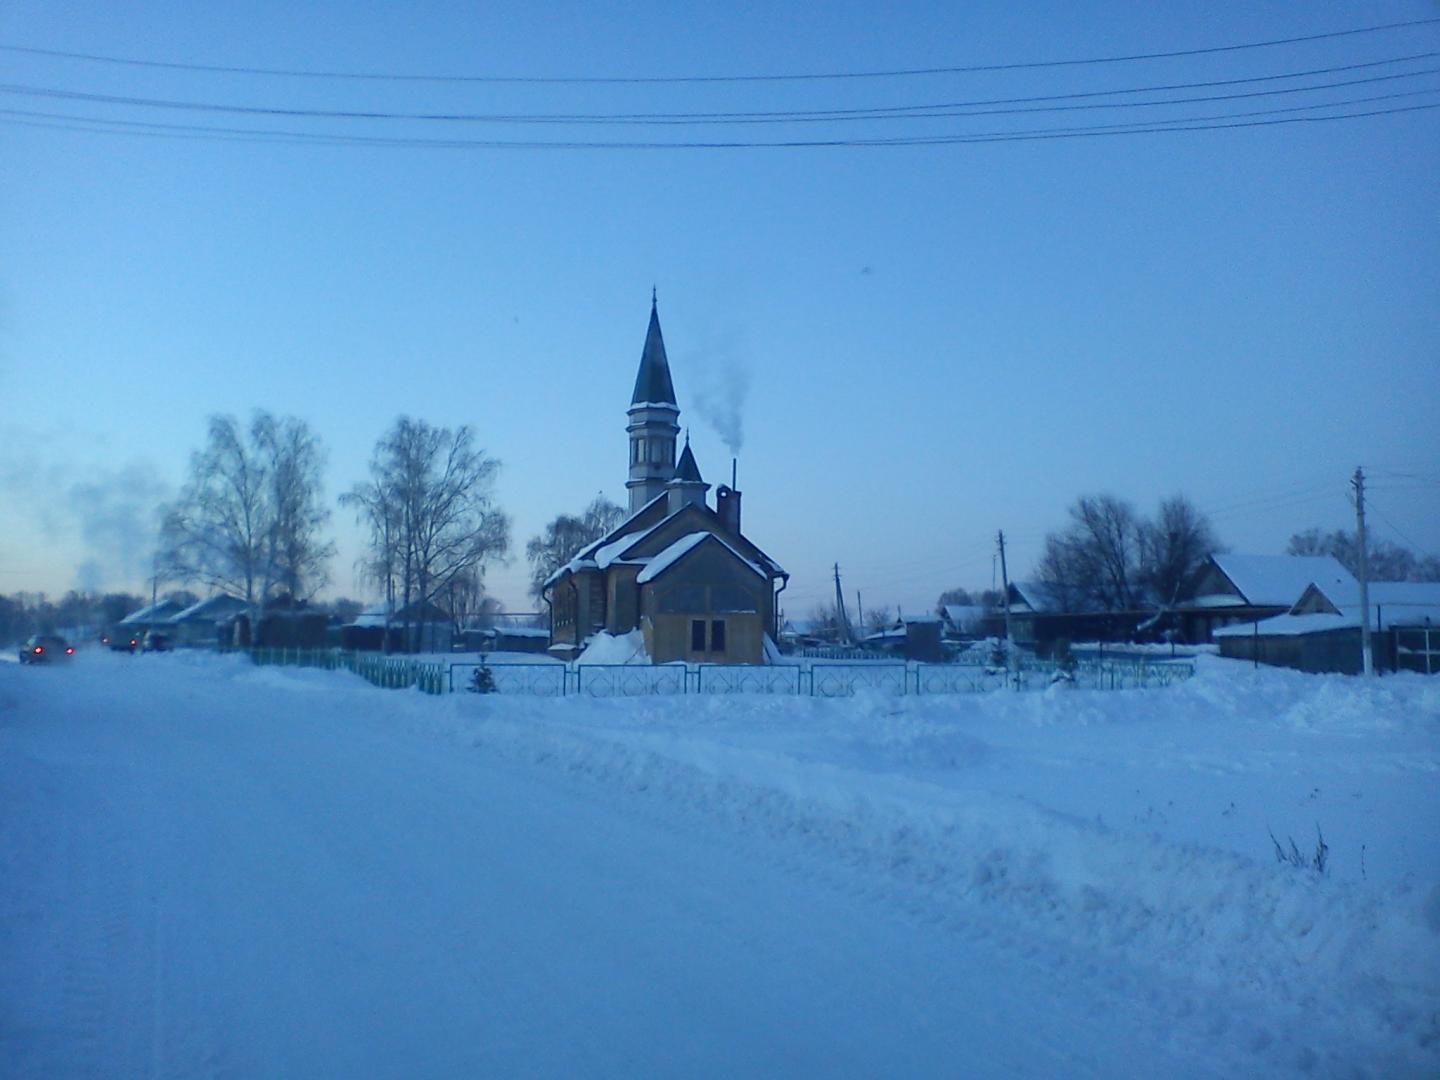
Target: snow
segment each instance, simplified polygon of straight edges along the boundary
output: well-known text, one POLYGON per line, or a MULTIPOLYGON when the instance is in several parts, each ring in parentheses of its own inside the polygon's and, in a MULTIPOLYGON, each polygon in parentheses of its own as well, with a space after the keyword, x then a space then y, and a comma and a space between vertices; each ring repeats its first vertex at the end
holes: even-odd
POLYGON ((131 613, 120 620, 119 625, 123 626, 134 625, 154 621, 160 618, 169 619, 172 615, 180 610, 180 606, 173 601, 162 600, 131 613))
POLYGON ((1280 556, 1219 553, 1211 556, 1212 560, 1251 605, 1292 606, 1309 585, 1315 583, 1328 592, 1331 588, 1354 585, 1356 579, 1332 556, 1280 556))
POLYGON ((189 620, 207 618, 216 619, 244 610, 247 606, 244 601, 224 594, 218 594, 188 606, 171 617, 169 621, 173 624, 179 624, 189 620))
POLYGON ((602 630, 594 635, 576 660, 576 664, 607 665, 647 665, 651 663, 645 645, 643 632, 637 629, 618 636, 602 630))
POLYGON ((1431 1077, 1440 1073, 1440 680, 1409 674, 1371 680, 1264 669, 1202 655, 1194 678, 1163 690, 832 699, 754 696, 592 699, 381 691, 347 673, 252 667, 243 658, 194 652, 131 657, 90 649, 65 668, 0 668, 0 1076, 230 1075, 1431 1077), (1318 824, 1330 849, 1326 875, 1275 862, 1270 836, 1312 851, 1318 824))
POLYGON ((651 558, 645 568, 637 577, 637 584, 644 584, 657 578, 702 542, 712 540, 723 547, 745 566, 762 579, 766 577, 763 571, 754 563, 747 559, 716 534, 707 532, 695 532, 683 536, 651 558))

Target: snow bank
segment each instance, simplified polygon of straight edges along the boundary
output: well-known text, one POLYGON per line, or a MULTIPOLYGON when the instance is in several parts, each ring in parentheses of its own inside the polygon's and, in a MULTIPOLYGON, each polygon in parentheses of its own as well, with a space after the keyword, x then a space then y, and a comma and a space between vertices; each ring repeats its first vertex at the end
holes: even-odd
POLYGON ((504 711, 457 698, 438 703, 437 721, 482 751, 555 770, 613 795, 643 800, 672 820, 706 821, 886 884, 906 904, 937 917, 1005 927, 1037 949, 1087 953, 1203 988, 1255 994, 1291 1016, 1302 1031, 1359 1029, 1388 1055, 1380 1074, 1421 1074, 1440 1064, 1440 842, 1436 835, 1433 779, 1440 770, 1440 683, 1417 676, 1372 681, 1263 670, 1207 658, 1195 680, 1161 691, 1090 693, 1069 690, 950 699, 703 699, 627 702, 510 702, 504 711), (1275 862, 1270 832, 1310 850, 1322 819, 1332 864, 1326 876, 1275 862), (1132 804, 1112 789, 1143 784, 1132 804))
POLYGON ((596 634, 577 659, 576 664, 608 665, 647 664, 651 662, 646 651, 643 633, 639 630, 634 630, 622 635, 614 635, 603 631, 596 634))

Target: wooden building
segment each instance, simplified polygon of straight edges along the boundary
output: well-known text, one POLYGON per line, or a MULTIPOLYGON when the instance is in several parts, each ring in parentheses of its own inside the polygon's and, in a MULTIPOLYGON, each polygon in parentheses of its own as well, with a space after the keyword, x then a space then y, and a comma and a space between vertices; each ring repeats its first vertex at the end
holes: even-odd
POLYGON ((567 660, 578 656, 597 633, 619 636, 640 629, 651 662, 763 663, 773 647, 777 589, 782 589, 789 575, 741 532, 741 493, 724 484, 717 488, 714 509, 705 500, 710 487, 703 479, 688 441, 676 455, 679 412, 653 296, 650 320, 628 414, 630 516, 610 533, 584 548, 546 581, 541 594, 551 610, 550 652, 567 660))

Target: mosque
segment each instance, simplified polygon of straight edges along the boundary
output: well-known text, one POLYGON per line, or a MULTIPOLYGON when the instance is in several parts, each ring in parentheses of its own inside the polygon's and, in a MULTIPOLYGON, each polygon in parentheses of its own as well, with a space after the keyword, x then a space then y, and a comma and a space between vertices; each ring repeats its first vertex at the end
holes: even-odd
POLYGON ((723 484, 716 488, 714 508, 707 503, 708 491, 687 438, 677 457, 679 412, 653 294, 652 308, 627 420, 629 517, 607 535, 585 547, 546 581, 542 594, 551 612, 551 654, 574 659, 601 631, 618 636, 640 630, 651 662, 764 664, 775 652, 777 598, 790 576, 741 532, 741 492, 723 484))

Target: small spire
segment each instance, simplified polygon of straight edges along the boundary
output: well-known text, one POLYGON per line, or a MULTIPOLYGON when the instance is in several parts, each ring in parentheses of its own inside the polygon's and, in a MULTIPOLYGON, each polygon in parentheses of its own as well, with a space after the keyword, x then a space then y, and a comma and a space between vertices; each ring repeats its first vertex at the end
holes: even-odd
POLYGON ((656 287, 652 284, 652 310, 657 306, 657 292, 656 287))

